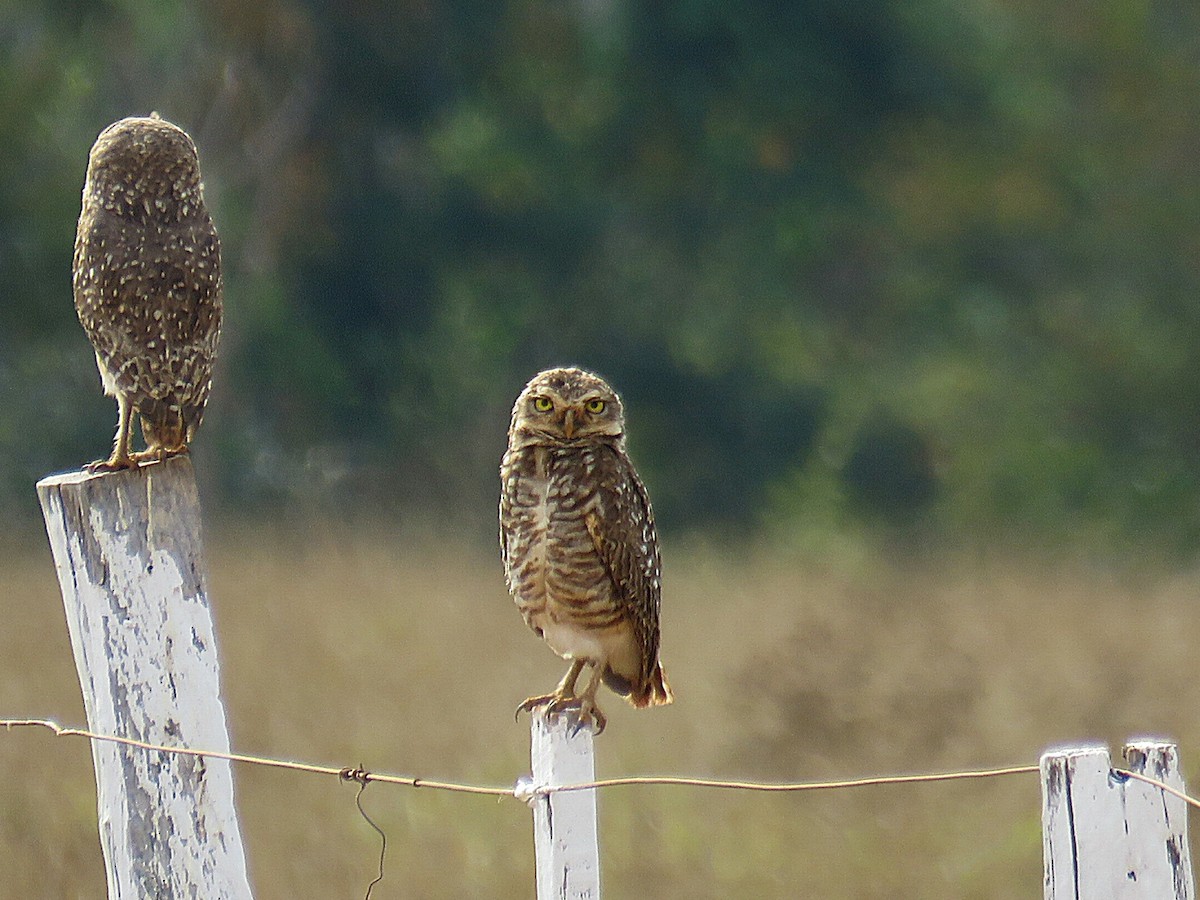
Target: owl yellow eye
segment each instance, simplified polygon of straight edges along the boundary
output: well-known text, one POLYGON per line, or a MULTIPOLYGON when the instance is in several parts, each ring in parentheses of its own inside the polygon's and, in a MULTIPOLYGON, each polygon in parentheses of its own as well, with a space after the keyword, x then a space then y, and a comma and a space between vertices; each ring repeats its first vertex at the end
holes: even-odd
POLYGON ((551 410, 553 406, 552 401, 547 397, 543 396, 537 396, 533 398, 532 406, 535 410, 541 412, 546 412, 551 410))
POLYGON ((589 413, 598 414, 604 411, 606 407, 605 401, 598 399, 591 399, 586 404, 586 409, 589 413))

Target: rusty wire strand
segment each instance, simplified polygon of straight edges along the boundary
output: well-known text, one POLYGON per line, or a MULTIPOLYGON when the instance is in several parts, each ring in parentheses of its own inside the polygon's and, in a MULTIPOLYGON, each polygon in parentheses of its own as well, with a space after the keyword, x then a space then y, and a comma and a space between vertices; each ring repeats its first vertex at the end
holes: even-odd
POLYGON ((384 867, 387 848, 387 835, 379 825, 368 815, 362 804, 362 796, 369 782, 365 776, 369 774, 362 766, 355 768, 348 768, 341 771, 340 776, 344 781, 354 781, 360 785, 355 797, 355 804, 361 816, 374 831, 380 836, 381 844, 377 875, 367 886, 364 900, 370 900, 373 889, 384 879, 384 867))
POLYGON ((39 727, 48 729, 60 737, 82 737, 94 740, 104 741, 161 753, 220 759, 240 763, 348 778, 362 783, 377 782, 463 793, 497 796, 513 796, 513 789, 442 782, 415 777, 368 772, 361 769, 325 766, 228 752, 166 746, 117 736, 100 734, 77 728, 66 728, 51 720, 41 719, 8 720, 0 719, 0 725, 8 729, 15 727, 39 727))
MULTIPOLYGON (((1041 769, 1037 764, 954 772, 882 776, 822 782, 770 783, 670 776, 632 776, 553 786, 528 786, 523 778, 513 787, 498 787, 464 784, 413 777, 369 772, 360 767, 332 767, 235 753, 166 746, 66 727, 45 719, 0 719, 0 728, 37 727, 48 729, 61 737, 78 737, 111 742, 155 752, 221 759, 233 762, 335 776, 364 785, 373 782, 461 793, 523 799, 557 793, 625 786, 662 785, 780 793, 969 780, 1037 773, 1041 769)), ((1113 767, 1114 774, 1141 781, 1158 788, 1200 809, 1200 801, 1169 785, 1138 773, 1113 767)))
POLYGON ((1166 783, 1143 774, 1120 768, 1112 767, 1110 771, 1114 774, 1140 781, 1157 788, 1176 797, 1191 806, 1200 809, 1200 800, 1192 797, 1180 790, 1166 783))
POLYGON ((560 792, 633 785, 662 785, 728 789, 767 792, 793 792, 887 785, 936 782, 986 778, 1039 772, 1039 765, 1027 765, 992 769, 945 773, 880 776, 836 781, 791 783, 768 783, 668 776, 635 776, 604 779, 586 783, 557 786, 549 790, 560 792))

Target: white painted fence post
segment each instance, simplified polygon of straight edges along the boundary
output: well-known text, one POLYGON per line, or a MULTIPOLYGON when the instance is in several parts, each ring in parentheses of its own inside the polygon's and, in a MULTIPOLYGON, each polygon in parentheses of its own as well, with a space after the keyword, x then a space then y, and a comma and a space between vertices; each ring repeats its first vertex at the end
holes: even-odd
MULTIPOLYGON (((1187 833, 1187 806, 1184 801, 1142 781, 1112 774, 1108 750, 1104 746, 1048 751, 1040 759, 1043 799, 1044 881, 1045 900, 1092 900, 1096 898, 1128 898, 1132 900, 1194 900, 1194 887, 1187 833)), ((1172 744, 1145 740, 1126 745, 1124 769, 1151 777, 1183 792, 1177 748, 1172 744)))
MULTIPOLYGON (((219 673, 213 625, 206 592, 198 497, 190 460, 177 458, 129 471, 99 474, 75 473, 44 478, 37 486, 63 597, 66 616, 90 730, 161 745, 228 751, 230 742, 219 692, 219 673)), ((231 767, 227 761, 167 754, 93 740, 101 843, 106 861, 109 900, 157 898, 250 898, 251 894, 234 802, 231 767)))
MULTIPOLYGON (((537 900, 599 900, 600 888, 595 789, 537 795, 533 802, 536 864, 537 900)), ((546 717, 536 708, 532 714, 531 735, 532 780, 535 786, 545 787, 594 781, 593 734, 585 727, 572 736, 575 720, 567 716, 546 717)))

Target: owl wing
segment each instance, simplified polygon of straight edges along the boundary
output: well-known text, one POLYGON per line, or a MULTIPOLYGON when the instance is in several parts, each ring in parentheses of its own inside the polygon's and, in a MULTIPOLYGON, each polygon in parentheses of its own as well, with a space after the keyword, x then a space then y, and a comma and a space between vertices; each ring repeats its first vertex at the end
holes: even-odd
POLYGON ((513 498, 517 489, 517 463, 514 452, 509 450, 503 458, 500 471, 502 480, 499 504, 499 539, 502 561, 507 585, 510 593, 515 593, 515 586, 513 582, 510 543, 514 527, 514 509, 513 498))
POLYGON ((210 389, 213 363, 220 335, 222 300, 219 239, 206 213, 172 231, 150 231, 90 202, 80 220, 75 249, 73 283, 76 311, 101 363, 120 391, 139 397, 138 412, 157 418, 154 403, 175 404, 192 431, 199 424, 210 389))
POLYGON ((107 360, 119 352, 128 338, 113 325, 126 311, 118 313, 124 288, 124 269, 113 260, 124 260, 129 252, 134 250, 115 217, 102 208, 85 208, 85 216, 81 219, 76 239, 73 263, 73 292, 78 317, 97 352, 107 360))
POLYGON ((660 560, 657 537, 647 491, 627 456, 616 448, 606 448, 597 458, 598 497, 601 512, 588 514, 587 526, 598 555, 607 569, 615 588, 615 594, 632 623, 642 651, 643 677, 648 677, 657 665, 661 593, 660 560))

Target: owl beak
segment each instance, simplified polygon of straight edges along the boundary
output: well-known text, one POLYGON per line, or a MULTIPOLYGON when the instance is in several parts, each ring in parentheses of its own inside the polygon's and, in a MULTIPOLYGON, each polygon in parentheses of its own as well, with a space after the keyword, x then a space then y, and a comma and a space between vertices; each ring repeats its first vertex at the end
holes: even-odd
POLYGON ((575 410, 569 408, 565 413, 563 425, 563 432, 568 440, 573 439, 576 430, 575 415, 575 410))

